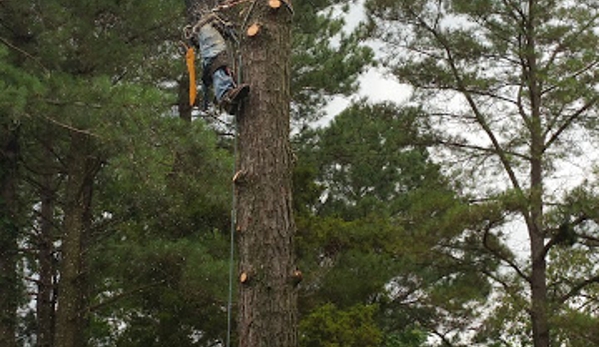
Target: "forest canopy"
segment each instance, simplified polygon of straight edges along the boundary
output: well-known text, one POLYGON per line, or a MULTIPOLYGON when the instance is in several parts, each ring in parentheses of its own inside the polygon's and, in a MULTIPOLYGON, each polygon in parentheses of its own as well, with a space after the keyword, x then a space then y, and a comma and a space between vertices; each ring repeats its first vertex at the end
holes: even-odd
MULTIPOLYGON (((292 5, 291 55, 289 59, 292 164, 292 207, 295 224, 294 252, 303 278, 293 285, 297 295, 298 347, 370 346, 374 347, 483 346, 585 347, 599 344, 599 308, 597 147, 599 6, 595 0, 364 0, 295 0, 292 5), (380 103, 356 95, 362 74, 375 66, 386 73, 385 78, 409 86, 413 93, 380 103), (318 123, 333 96, 347 97, 348 106, 326 123, 318 123), (346 23, 348 10, 360 8, 364 15, 363 23, 346 23)), ((237 289, 229 284, 231 264, 231 232, 237 140, 234 119, 211 105, 207 111, 189 106, 187 69, 180 51, 181 31, 187 21, 184 0, 25 1, 0 0, 0 340, 5 347, 153 347, 224 347, 231 331, 227 325, 229 305, 238 310, 237 289)), ((237 2, 225 15, 236 23, 255 0, 237 2)), ((233 329, 232 344, 241 344, 233 329)))

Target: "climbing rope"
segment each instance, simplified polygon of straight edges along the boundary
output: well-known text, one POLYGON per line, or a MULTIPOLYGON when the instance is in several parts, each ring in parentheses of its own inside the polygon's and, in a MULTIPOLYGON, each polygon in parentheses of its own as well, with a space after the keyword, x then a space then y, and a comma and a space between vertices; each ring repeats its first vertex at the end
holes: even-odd
POLYGON ((214 12, 219 11, 231 8, 239 4, 251 1, 254 1, 252 0, 228 0, 230 1, 226 1, 215 7, 210 11, 214 12))
MULTIPOLYGON (((227 314, 227 324, 226 347, 230 347, 231 343, 232 318, 233 286, 234 271, 235 247, 235 236, 236 214, 236 201, 235 186, 232 182, 231 195, 232 193, 231 202, 231 214, 230 237, 230 247, 229 270, 229 286, 228 291, 227 314)), ((234 150, 234 155, 233 176, 236 172, 237 152, 237 127, 235 119, 233 122, 234 144, 233 142, 234 150)))
MULTIPOLYGON (((228 293, 227 316, 227 326, 226 347, 231 347, 232 316, 232 309, 233 297, 232 297, 234 282, 235 241, 236 211, 236 203, 235 184, 233 181, 231 184, 231 214, 230 237, 230 248, 229 271, 229 284, 228 293)), ((233 144, 234 148, 234 153, 233 178, 237 172, 237 164, 238 148, 237 143, 238 133, 236 116, 234 116, 232 121, 234 138, 233 144)), ((242 59, 240 51, 240 42, 235 39, 235 49, 238 59, 236 69, 237 84, 240 85, 242 76, 242 59)), ((239 103, 236 107, 242 107, 239 103)), ((238 114, 239 110, 235 113, 238 114)))
MULTIPOLYGON (((231 212, 230 235, 229 276, 227 307, 227 320, 226 347, 231 347, 232 323, 232 315, 233 297, 235 261, 235 247, 236 203, 235 184, 231 183, 231 212)), ((245 25, 249 16, 255 4, 256 0, 229 0, 217 6, 211 10, 209 16, 213 16, 218 21, 220 26, 225 30, 227 35, 235 45, 233 50, 236 54, 237 58, 237 84, 241 85, 242 65, 242 60, 240 52, 240 42, 231 24, 218 15, 217 12, 247 2, 254 1, 246 16, 243 25, 245 25)), ((192 48, 194 35, 199 29, 200 21, 192 25, 188 25, 183 28, 183 40, 188 43, 181 42, 184 48, 187 65, 190 76, 190 106, 195 105, 195 74, 194 59, 191 57, 196 55, 192 48)), ((236 117, 233 117, 232 123, 234 154, 233 177, 237 171, 237 155, 238 150, 237 139, 238 135, 236 117)), ((206 93, 204 90, 204 102, 206 102, 206 93)), ((240 103, 235 107, 241 107, 240 103)))

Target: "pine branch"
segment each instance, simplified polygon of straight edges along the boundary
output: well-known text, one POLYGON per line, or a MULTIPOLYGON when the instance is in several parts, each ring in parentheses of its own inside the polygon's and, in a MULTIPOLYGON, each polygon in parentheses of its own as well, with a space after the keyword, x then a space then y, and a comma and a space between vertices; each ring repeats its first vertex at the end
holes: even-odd
POLYGON ((508 154, 501 145, 497 137, 486 120, 483 114, 474 100, 472 94, 464 82, 454 57, 454 51, 441 31, 431 26, 417 14, 413 12, 411 14, 418 20, 420 25, 431 34, 434 38, 442 47, 446 55, 445 59, 451 70, 452 75, 456 81, 456 90, 464 96, 471 110, 474 114, 477 122, 489 139, 496 151, 496 153, 514 188, 518 191, 522 190, 516 174, 508 158, 508 154))
POLYGON ((42 68, 47 74, 51 71, 46 67, 36 58, 29 53, 18 47, 12 44, 6 39, 2 37, 0 37, 0 42, 4 43, 6 46, 20 53, 28 58, 32 60, 42 68))
POLYGON ((563 40, 561 40, 553 51, 545 66, 545 70, 549 70, 553 66, 558 54, 563 51, 566 44, 570 41, 572 37, 577 37, 590 28, 594 27, 596 25, 595 20, 599 19, 599 15, 596 15, 589 20, 586 24, 582 26, 572 35, 563 37, 563 40))
MULTIPOLYGON (((548 230, 553 233, 554 236, 550 239, 550 240, 545 246, 543 250, 543 257, 545 257, 551 249, 554 246, 563 240, 563 236, 560 232, 559 228, 555 228, 555 229, 548 230)), ((571 226, 575 226, 579 225, 588 219, 585 215, 581 215, 577 219, 570 223, 571 226)))
POLYGON ((142 291, 158 286, 166 282, 166 280, 160 280, 162 281, 155 282, 138 287, 128 291, 115 295, 103 301, 85 308, 84 311, 93 312, 120 300, 135 294, 142 291))
POLYGON ((544 151, 546 151, 559 137, 578 117, 586 111, 590 109, 599 101, 599 97, 595 97, 582 107, 571 115, 566 120, 557 130, 545 144, 544 151))
MULTIPOLYGON (((462 149, 466 149, 483 152, 490 154, 497 155, 499 151, 495 147, 491 148, 480 146, 465 143, 455 142, 451 141, 437 140, 437 144, 438 144, 450 147, 454 147, 462 149)), ((520 153, 504 150, 502 150, 503 153, 526 160, 530 159, 529 157, 520 153)))
POLYGON ((486 228, 483 238, 483 246, 499 259, 504 262, 510 267, 523 279, 529 283, 531 283, 531 278, 524 273, 518 266, 516 263, 494 248, 488 243, 488 237, 490 233, 490 228, 486 228))
POLYGON ((596 275, 578 283, 578 284, 572 287, 569 292, 559 298, 558 301, 561 304, 565 303, 566 301, 580 293, 580 291, 584 289, 586 287, 592 284, 599 283, 599 275, 596 275))
MULTIPOLYGON (((39 116, 50 122, 61 127, 69 130, 75 132, 79 133, 98 138, 102 138, 100 136, 91 132, 86 130, 80 129, 74 127, 60 122, 50 117, 43 115, 39 116)), ((30 118, 35 118, 31 115, 26 113, 25 115, 30 118)))

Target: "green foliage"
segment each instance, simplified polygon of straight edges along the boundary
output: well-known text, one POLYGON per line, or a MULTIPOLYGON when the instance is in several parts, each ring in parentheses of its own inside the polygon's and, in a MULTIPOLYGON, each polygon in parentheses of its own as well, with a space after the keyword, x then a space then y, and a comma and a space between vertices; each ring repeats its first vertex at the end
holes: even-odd
POLYGON ((431 188, 435 185, 441 188, 441 179, 434 165, 427 161, 428 155, 425 149, 426 137, 424 133, 427 127, 423 122, 423 114, 417 109, 409 109, 401 110, 390 104, 352 106, 334 119, 329 127, 316 130, 312 133, 305 132, 303 136, 315 138, 312 140, 304 140, 310 150, 308 160, 318 165, 323 188, 329 196, 318 207, 320 213, 326 215, 334 213, 346 219, 359 218, 374 213, 394 216, 408 205, 410 194, 416 194, 421 189, 431 188), (319 141, 315 147, 310 141, 319 141))
POLYGON ((8 48, 5 46, 0 46, 0 112, 3 116, 2 123, 13 121, 17 121, 24 116, 23 112, 26 107, 28 102, 32 100, 42 89, 42 85, 36 77, 12 65, 10 61, 8 48))
POLYGON ((426 147, 430 142, 425 114, 421 110, 409 108, 403 109, 390 104, 371 105, 367 104, 353 106, 339 115, 329 126, 298 137, 301 181, 315 180, 311 188, 300 192, 300 201, 308 204, 299 208, 297 245, 304 276, 301 313, 307 317, 330 302, 340 309, 348 309, 357 304, 377 303, 376 323, 390 344, 419 345, 435 329, 465 330, 469 320, 477 316, 473 303, 483 300, 489 292, 489 285, 479 269, 490 270, 498 264, 479 247, 481 235, 476 233, 487 221, 488 211, 498 210, 492 205, 470 208, 459 201, 436 165, 430 161, 426 147))
POLYGON ((336 15, 331 6, 336 3, 344 3, 344 1, 332 0, 318 0, 314 1, 302 1, 294 4, 296 13, 294 25, 292 67, 292 99, 295 107, 292 116, 294 120, 304 124, 317 119, 323 115, 323 107, 329 97, 338 94, 347 95, 357 89, 357 78, 360 72, 373 62, 374 55, 371 49, 363 44, 362 35, 359 27, 354 33, 345 33, 344 28, 345 23, 342 15, 336 15))
POLYGON ((501 271, 484 271, 497 286, 494 294, 498 299, 477 338, 490 345, 527 345, 544 346, 556 344, 595 343, 592 335, 569 336, 567 330, 578 331, 576 324, 594 320, 589 314, 571 318, 574 324, 562 329, 563 317, 582 305, 596 307, 596 299, 588 300, 587 291, 593 292, 597 269, 589 267, 584 258, 594 263, 597 256, 596 219, 596 187, 585 181, 579 188, 573 178, 563 179, 559 170, 585 152, 582 148, 595 148, 597 139, 598 57, 596 47, 599 36, 596 30, 598 9, 594 1, 543 0, 528 2, 484 0, 455 0, 436 2, 424 0, 370 0, 366 2, 372 37, 380 38, 389 49, 384 63, 397 79, 415 86, 415 97, 430 114, 446 169, 453 172, 472 198, 471 211, 461 215, 486 224, 468 236, 470 244, 483 244, 483 249, 467 249, 482 264, 502 263, 501 271), (530 237, 525 243, 531 247, 524 252, 509 237, 504 227, 507 220, 523 229, 517 233, 530 237), (547 290, 533 290, 533 283, 547 283, 547 290), (537 329, 532 330, 533 320, 537 329))
POLYGON ((110 343, 119 346, 161 346, 165 345, 198 346, 216 340, 224 340, 226 313, 223 308, 227 299, 227 284, 229 242, 226 236, 229 224, 230 202, 229 176, 232 171, 232 158, 229 153, 216 149, 216 136, 199 122, 188 124, 174 118, 159 118, 143 128, 149 133, 144 137, 125 137, 128 151, 113 156, 101 178, 101 194, 98 201, 110 227, 104 231, 103 242, 93 249, 95 275, 102 284, 94 301, 101 306, 116 292, 130 293, 118 301, 97 312, 95 324, 109 331, 110 343), (109 323, 115 320, 127 326, 125 330, 109 323))
MULTIPOLYGON (((230 177, 234 160, 229 152, 217 149, 220 140, 200 122, 184 123, 175 117, 170 107, 174 99, 172 83, 181 72, 182 63, 175 55, 176 44, 184 19, 183 2, 173 0, 131 1, 104 0, 91 2, 52 0, 40 2, 2 2, 0 14, 0 122, 11 131, 19 127, 22 161, 26 169, 19 178, 19 194, 23 201, 22 215, 28 232, 23 242, 33 250, 27 259, 32 278, 40 268, 35 250, 40 241, 33 227, 39 222, 32 206, 38 206, 43 192, 48 192, 53 205, 53 227, 47 236, 51 244, 60 244, 65 180, 71 175, 67 165, 75 134, 87 138, 86 156, 99 162, 98 172, 90 186, 94 190, 90 231, 85 256, 90 282, 87 336, 91 345, 142 346, 205 346, 224 339, 229 243, 226 234, 230 224, 230 177)), ((295 100, 304 118, 314 117, 325 99, 324 94, 348 93, 355 89, 355 77, 372 56, 369 49, 362 47, 356 35, 341 34, 342 22, 323 10, 333 3, 327 1, 297 4, 296 36, 294 70, 311 72, 294 75, 295 100), (338 38, 339 45, 328 44, 332 37, 338 38), (306 88, 319 91, 317 96, 306 88)), ((35 335, 35 315, 30 310, 20 323, 29 330, 23 331, 22 341, 35 335)), ((308 195, 318 192, 317 185, 305 186, 308 195)))
MULTIPOLYGON (((580 347, 587 346, 591 343, 595 343, 599 340, 599 336, 596 328, 599 323, 599 319, 587 309, 576 307, 567 307, 555 318, 552 320, 552 324, 556 327, 557 336, 556 340, 565 345, 575 347, 580 347)), ((597 289, 592 292, 596 293, 597 289)))
MULTIPOLYGON (((183 18, 183 3, 176 1, 104 1, 88 2, 55 0, 36 3, 2 2, 0 14, 0 112, 2 125, 19 127, 22 161, 26 169, 19 178, 19 194, 23 199, 22 218, 28 218, 22 243, 32 248, 26 259, 28 276, 35 277, 39 267, 36 248, 40 241, 37 225, 40 196, 47 188, 54 204, 53 229, 49 237, 52 244, 60 245, 65 180, 71 175, 67 165, 75 133, 88 139, 87 156, 101 163, 90 187, 94 190, 90 231, 86 238, 85 261, 90 282, 86 334, 91 346, 202 346, 224 338, 229 245, 230 181, 233 159, 229 153, 217 149, 217 137, 200 122, 184 123, 169 108, 176 96, 162 82, 174 80, 180 72, 174 66, 172 38, 177 38, 183 18)), ((34 314, 21 317, 22 340, 29 340, 36 334, 34 314)))
POLYGON ((418 329, 414 329, 412 330, 407 330, 404 332, 390 335, 385 338, 384 345, 386 347, 416 347, 423 346, 426 341, 427 337, 426 333, 418 329))
POLYGON ((335 305, 331 304, 325 304, 301 321, 300 328, 300 346, 305 347, 339 347, 343 346, 354 347, 372 347, 379 346, 382 340, 382 336, 381 332, 376 325, 374 319, 374 314, 377 308, 371 305, 356 305, 346 310, 337 309, 335 305))

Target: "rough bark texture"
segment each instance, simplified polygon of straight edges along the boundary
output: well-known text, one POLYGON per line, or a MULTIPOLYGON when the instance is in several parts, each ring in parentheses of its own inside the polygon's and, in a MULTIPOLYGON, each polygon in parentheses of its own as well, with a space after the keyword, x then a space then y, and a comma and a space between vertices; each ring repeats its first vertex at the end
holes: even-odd
POLYGON ((191 122, 192 118, 192 107, 189 103, 189 77, 186 72, 185 72, 179 82, 178 99, 178 108, 179 116, 182 120, 186 121, 191 122))
POLYGON ((38 249, 39 277, 36 307, 37 317, 37 347, 52 347, 54 338, 55 312, 55 285, 54 281, 56 276, 55 260, 54 255, 54 210, 55 206, 53 174, 43 175, 40 194, 41 198, 40 229, 40 233, 37 241, 39 249, 38 249))
POLYGON ((530 215, 527 225, 530 239, 532 268, 531 273, 531 316, 534 347, 551 347, 550 334, 547 289, 547 263, 545 250, 545 240, 546 232, 544 227, 543 200, 543 161, 545 148, 543 136, 541 106, 542 89, 540 85, 541 76, 537 64, 537 50, 536 43, 539 39, 536 35, 538 3, 534 0, 529 0, 528 9, 528 20, 525 25, 526 39, 525 62, 526 69, 525 74, 528 87, 531 110, 530 136, 531 140, 530 151, 531 159, 530 182, 530 215))
MULTIPOLYGON (((242 173, 236 182, 239 261, 239 272, 249 274, 248 280, 239 286, 238 315, 238 338, 240 347, 297 347, 297 297, 292 278, 295 268, 293 237, 295 232, 291 200, 291 154, 289 138, 290 126, 290 92, 291 14, 285 9, 272 10, 266 1, 259 1, 254 4, 246 26, 258 20, 262 24, 260 32, 251 38, 246 37, 242 44, 242 58, 243 80, 251 85, 250 95, 238 115, 238 168, 242 173)), ((245 33, 245 27, 239 31, 245 33)))
POLYGON ((18 153, 19 151, 16 131, 5 126, 1 126, 0 133, 2 140, 0 146, 0 345, 7 347, 16 347, 16 317, 18 293, 16 268, 17 258, 17 244, 18 224, 16 220, 16 189, 18 153))
POLYGON ((88 304, 88 288, 86 266, 86 240, 89 229, 93 182, 98 170, 98 160, 88 155, 89 140, 84 134, 72 133, 72 147, 67 161, 68 178, 66 184, 63 230, 61 248, 60 280, 58 286, 58 306, 56 314, 56 332, 55 347, 83 347, 87 345, 84 333, 86 326, 86 308, 88 304))

